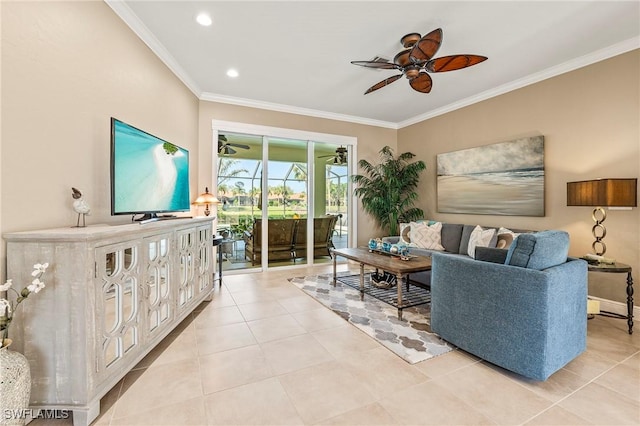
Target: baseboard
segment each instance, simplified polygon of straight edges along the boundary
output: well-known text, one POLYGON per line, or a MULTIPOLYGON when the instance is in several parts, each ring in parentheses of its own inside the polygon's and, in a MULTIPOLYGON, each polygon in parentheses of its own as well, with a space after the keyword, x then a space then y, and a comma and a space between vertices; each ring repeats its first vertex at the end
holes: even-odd
MULTIPOLYGON (((624 303, 592 296, 587 296, 592 300, 596 300, 600 302, 600 311, 606 311, 611 312, 626 316, 628 312, 627 309, 627 305, 624 303)), ((633 314, 633 318, 640 318, 640 306, 634 305, 633 314)))

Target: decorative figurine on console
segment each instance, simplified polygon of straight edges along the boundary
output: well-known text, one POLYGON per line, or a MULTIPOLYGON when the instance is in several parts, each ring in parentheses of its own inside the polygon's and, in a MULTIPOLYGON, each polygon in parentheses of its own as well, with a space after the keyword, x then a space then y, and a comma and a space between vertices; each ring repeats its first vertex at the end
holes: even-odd
POLYGON ((380 250, 382 249, 382 245, 383 243, 381 238, 373 238, 369 240, 368 245, 370 251, 375 250, 380 250))
POLYGON ((77 189, 72 187, 72 196, 75 201, 73 203, 73 207, 74 211, 78 214, 76 227, 86 227, 85 216, 90 214, 90 207, 88 203, 84 199, 82 193, 77 189), (80 225, 80 218, 82 215, 82 225, 80 225))

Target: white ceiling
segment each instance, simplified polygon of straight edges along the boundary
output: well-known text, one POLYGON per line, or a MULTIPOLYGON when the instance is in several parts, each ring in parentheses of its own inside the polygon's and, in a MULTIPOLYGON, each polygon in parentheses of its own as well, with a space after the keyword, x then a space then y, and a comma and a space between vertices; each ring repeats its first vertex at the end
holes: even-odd
POLYGON ((207 1, 127 1, 105 0, 113 9, 200 99, 250 106, 397 128, 417 122, 640 47, 640 1, 408 1, 207 1), (368 87, 398 72, 387 70, 372 70, 349 64, 353 60, 370 60, 377 55, 390 59, 401 49, 400 38, 410 32, 425 34, 439 27, 443 29, 444 37, 436 57, 455 54, 475 54, 487 56, 488 60, 475 66, 453 72, 432 74, 433 88, 429 95, 413 91, 405 78, 368 95, 363 94, 368 87), (201 12, 209 12, 214 24, 203 28, 194 19, 201 12), (225 75, 229 68, 238 69, 239 77, 232 79, 225 75))

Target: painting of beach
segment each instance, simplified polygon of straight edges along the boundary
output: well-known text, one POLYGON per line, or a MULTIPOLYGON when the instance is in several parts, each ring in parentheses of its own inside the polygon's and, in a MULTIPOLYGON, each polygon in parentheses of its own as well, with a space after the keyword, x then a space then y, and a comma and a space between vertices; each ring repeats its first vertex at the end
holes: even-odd
POLYGON ((437 203, 438 212, 449 213, 531 216, 544 216, 544 136, 534 136, 496 144, 437 155, 437 203))

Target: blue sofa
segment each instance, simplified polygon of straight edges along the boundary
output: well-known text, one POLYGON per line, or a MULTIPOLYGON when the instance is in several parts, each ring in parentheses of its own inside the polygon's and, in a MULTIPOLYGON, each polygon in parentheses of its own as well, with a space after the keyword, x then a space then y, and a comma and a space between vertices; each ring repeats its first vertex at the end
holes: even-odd
MULTIPOLYGON (((441 243, 444 249, 443 251, 433 250, 414 247, 409 247, 409 253, 413 255, 424 256, 430 256, 434 253, 443 253, 451 256, 469 258, 467 252, 470 236, 476 225, 447 223, 443 222, 441 232, 441 243)), ((494 262, 503 263, 507 254, 507 249, 495 248, 496 242, 494 237, 489 247, 476 247, 476 259, 494 262)), ((428 287, 431 281, 431 270, 410 275, 410 280, 414 283, 421 284, 428 287)), ((388 236, 382 238, 382 242, 387 242, 391 244, 397 244, 400 240, 400 236, 388 236)), ((513 232, 520 233, 527 233, 534 231, 521 229, 512 229, 513 232)), ((489 226, 482 229, 489 229, 493 228, 497 231, 500 227, 493 227, 489 226)))
POLYGON ((569 236, 565 231, 544 231, 518 236, 509 248, 504 264, 480 261, 466 257, 432 253, 431 294, 431 329, 452 344, 489 362, 532 379, 543 381, 580 354, 586 349, 587 291, 587 263, 579 259, 568 258, 569 236))

